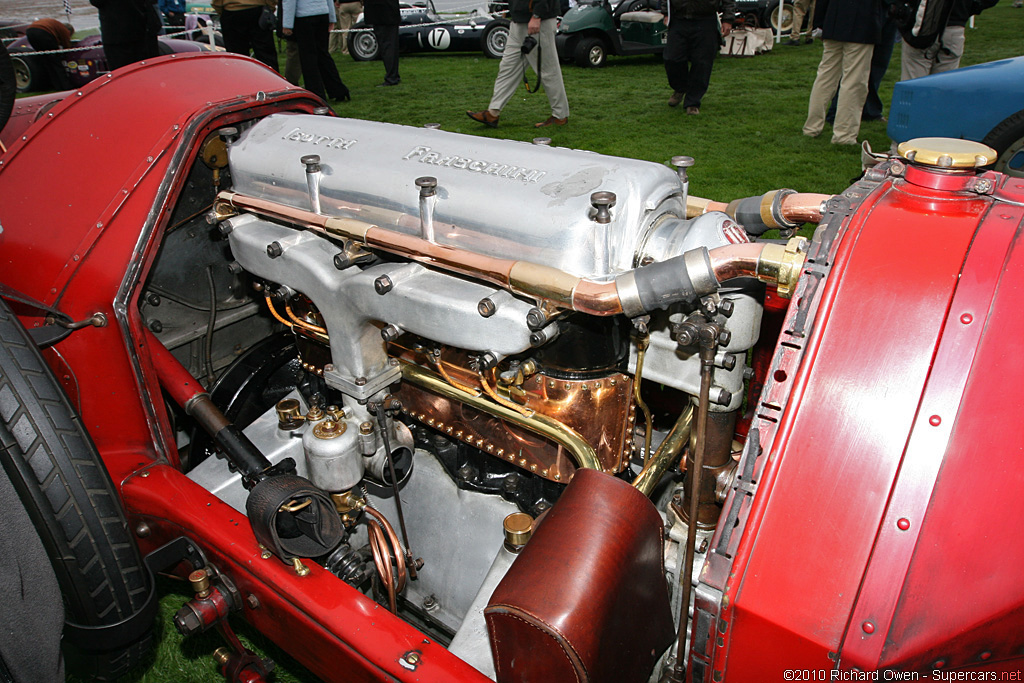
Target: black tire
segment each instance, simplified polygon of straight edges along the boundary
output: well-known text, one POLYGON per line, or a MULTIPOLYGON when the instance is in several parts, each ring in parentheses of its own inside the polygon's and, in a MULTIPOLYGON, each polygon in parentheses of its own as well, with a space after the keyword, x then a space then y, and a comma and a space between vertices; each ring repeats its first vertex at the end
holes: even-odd
POLYGON ((360 22, 353 26, 352 31, 349 35, 348 40, 349 53, 355 61, 363 62, 377 59, 379 52, 379 46, 375 35, 371 28, 364 23, 360 22))
MULTIPOLYGON (((0 301, 0 462, 24 505, 47 551, 65 602, 67 622, 85 627, 120 623, 145 606, 151 586, 110 477, 80 421, 39 352, 5 302, 0 301)), ((137 624, 133 641, 119 648, 101 651, 69 651, 82 668, 98 679, 113 680, 141 662, 151 647, 151 623, 137 624)))
MULTIPOLYGON (((781 9, 782 23, 781 31, 783 34, 792 32, 793 16, 794 9, 791 3, 785 2, 781 9)), ((774 33, 779 30, 779 20, 780 10, 778 4, 773 4, 770 12, 768 16, 768 24, 774 33)))
POLYGON ((585 68, 599 68, 605 65, 607 57, 607 47, 604 42, 600 38, 592 37, 584 37, 579 40, 576 45, 573 52, 575 62, 577 66, 585 68))
POLYGON ((998 157, 993 169, 1018 178, 1024 178, 1024 109, 1007 118, 995 127, 985 138, 982 142, 996 150, 998 157))
POLYGON ((504 20, 496 20, 487 25, 481 37, 481 47, 482 51, 487 58, 494 59, 501 59, 506 45, 509 31, 509 23, 504 20))
POLYGON ((15 51, 9 55, 13 66, 17 93, 25 93, 45 90, 45 80, 42 72, 36 60, 20 51, 15 51))
POLYGON ((11 114, 16 96, 17 89, 13 64, 4 44, 0 40, 0 132, 4 128, 11 114))

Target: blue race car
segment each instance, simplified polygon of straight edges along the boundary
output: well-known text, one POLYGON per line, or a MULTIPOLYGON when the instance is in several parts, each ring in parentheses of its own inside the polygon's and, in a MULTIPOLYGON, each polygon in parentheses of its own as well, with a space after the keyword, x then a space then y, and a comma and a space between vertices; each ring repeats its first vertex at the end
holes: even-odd
POLYGON ((998 154, 995 169, 1012 176, 1024 177, 1024 56, 976 65, 916 79, 896 83, 893 94, 887 131, 890 138, 897 143, 920 137, 945 137, 966 139, 981 142, 995 149, 998 154))

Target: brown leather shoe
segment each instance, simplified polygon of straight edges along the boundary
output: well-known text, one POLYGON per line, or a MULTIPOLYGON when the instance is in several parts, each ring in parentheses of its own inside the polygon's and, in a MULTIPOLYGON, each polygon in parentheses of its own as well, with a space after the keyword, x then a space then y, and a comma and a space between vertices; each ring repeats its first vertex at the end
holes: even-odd
POLYGON ((497 128, 500 117, 493 114, 488 110, 484 110, 480 111, 467 111, 467 115, 472 119, 481 123, 491 128, 497 128))
POLYGON ((679 105, 682 101, 684 97, 684 92, 674 92, 672 96, 668 99, 668 105, 671 107, 675 107, 679 105))
POLYGON ((562 126, 566 125, 568 121, 568 117, 564 118, 557 118, 553 116, 549 116, 546 120, 538 123, 534 124, 536 128, 541 128, 551 126, 553 125, 558 126, 562 126))

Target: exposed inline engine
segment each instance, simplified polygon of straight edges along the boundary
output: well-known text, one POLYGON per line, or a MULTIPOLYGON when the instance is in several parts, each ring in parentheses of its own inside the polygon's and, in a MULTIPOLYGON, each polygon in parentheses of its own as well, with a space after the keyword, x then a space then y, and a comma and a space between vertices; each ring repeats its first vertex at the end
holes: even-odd
MULTIPOLYGON (((789 237, 798 223, 819 217, 824 196, 779 191, 722 206, 688 196, 687 157, 674 158, 677 168, 550 146, 462 136, 435 130, 315 116, 273 115, 239 131, 222 131, 230 163, 213 215, 229 243, 234 275, 251 277, 257 301, 287 334, 263 341, 260 364, 293 362, 286 386, 236 389, 231 401, 245 393, 274 394, 275 405, 248 406, 245 434, 274 465, 293 458, 298 473, 331 496, 346 527, 345 541, 318 561, 345 580, 368 591, 441 639, 453 638, 451 649, 483 672, 495 675, 482 609, 515 555, 506 518, 520 512, 536 517, 552 506, 580 468, 595 469, 631 483, 658 503, 670 542, 663 554, 671 585, 679 586, 687 533, 707 536, 718 519, 720 500, 733 475, 736 425, 744 404, 749 352, 758 341, 767 287, 787 297, 803 260, 801 240, 751 241, 770 227, 789 237), (704 475, 695 497, 680 488, 681 473, 700 450, 704 475)), ((246 509, 246 489, 215 457, 197 463, 189 476, 240 510, 246 509)))

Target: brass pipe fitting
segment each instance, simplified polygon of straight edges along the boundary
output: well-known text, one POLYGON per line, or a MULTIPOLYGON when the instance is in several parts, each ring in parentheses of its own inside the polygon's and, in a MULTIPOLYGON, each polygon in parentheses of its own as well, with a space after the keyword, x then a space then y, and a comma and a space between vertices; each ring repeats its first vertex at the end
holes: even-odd
POLYGON ((679 457, 682 450, 689 440, 693 421, 693 404, 688 404, 686 408, 682 411, 672 429, 653 456, 631 484, 645 495, 650 496, 657 484, 665 473, 679 457))

